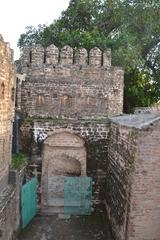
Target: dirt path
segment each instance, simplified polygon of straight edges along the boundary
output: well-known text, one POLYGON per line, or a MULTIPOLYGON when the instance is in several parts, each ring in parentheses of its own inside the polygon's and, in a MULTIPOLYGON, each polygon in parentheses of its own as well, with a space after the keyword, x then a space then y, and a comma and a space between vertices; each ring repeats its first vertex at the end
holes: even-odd
POLYGON ((35 217, 31 223, 29 224, 27 228, 22 231, 18 239, 19 240, 111 240, 108 229, 107 228, 107 224, 104 224, 104 221, 101 215, 93 215, 93 216, 73 217, 72 218, 67 220, 61 219, 55 216, 39 216, 35 217))

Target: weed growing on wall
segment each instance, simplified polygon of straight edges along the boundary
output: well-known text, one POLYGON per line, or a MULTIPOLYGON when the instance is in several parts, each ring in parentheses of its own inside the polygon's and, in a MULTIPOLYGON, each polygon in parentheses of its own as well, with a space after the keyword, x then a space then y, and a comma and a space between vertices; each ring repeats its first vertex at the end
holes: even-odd
POLYGON ((17 153, 19 154, 13 154, 12 157, 12 164, 13 168, 18 169, 22 168, 26 163, 28 158, 27 159, 27 155, 22 153, 17 153))

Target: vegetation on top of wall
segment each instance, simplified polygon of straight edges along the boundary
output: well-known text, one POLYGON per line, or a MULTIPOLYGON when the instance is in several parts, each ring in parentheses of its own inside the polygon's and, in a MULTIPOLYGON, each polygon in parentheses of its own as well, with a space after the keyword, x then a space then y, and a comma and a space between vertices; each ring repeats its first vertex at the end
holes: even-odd
POLYGON ((16 153, 18 154, 13 154, 12 157, 12 167, 16 169, 20 169, 24 166, 25 166, 26 163, 28 158, 26 154, 20 153, 16 153))

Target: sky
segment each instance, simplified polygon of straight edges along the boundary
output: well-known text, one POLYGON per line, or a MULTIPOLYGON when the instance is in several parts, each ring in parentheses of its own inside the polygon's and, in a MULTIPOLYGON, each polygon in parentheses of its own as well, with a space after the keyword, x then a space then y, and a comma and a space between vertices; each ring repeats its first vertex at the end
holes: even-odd
POLYGON ((1 9, 0 14, 0 33, 3 37, 5 42, 9 42, 11 46, 12 49, 14 49, 14 58, 15 60, 19 58, 19 49, 17 48, 17 44, 20 34, 24 33, 25 31, 25 27, 31 25, 36 26, 39 24, 44 24, 48 25, 51 23, 60 16, 61 12, 67 8, 69 4, 69 0, 2 0, 0 6, 1 9))

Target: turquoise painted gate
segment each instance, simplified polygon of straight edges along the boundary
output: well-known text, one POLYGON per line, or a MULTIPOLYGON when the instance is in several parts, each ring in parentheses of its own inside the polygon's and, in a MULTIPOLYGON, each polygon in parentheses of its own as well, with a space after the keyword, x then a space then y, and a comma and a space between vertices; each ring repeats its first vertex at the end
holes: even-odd
POLYGON ((90 177, 65 177, 64 184, 64 212, 65 214, 82 215, 90 215, 92 211, 92 178, 90 177))
POLYGON ((21 193, 21 223, 22 229, 24 229, 36 214, 37 209, 36 206, 36 179, 34 178, 28 182, 24 185, 22 186, 21 193))

